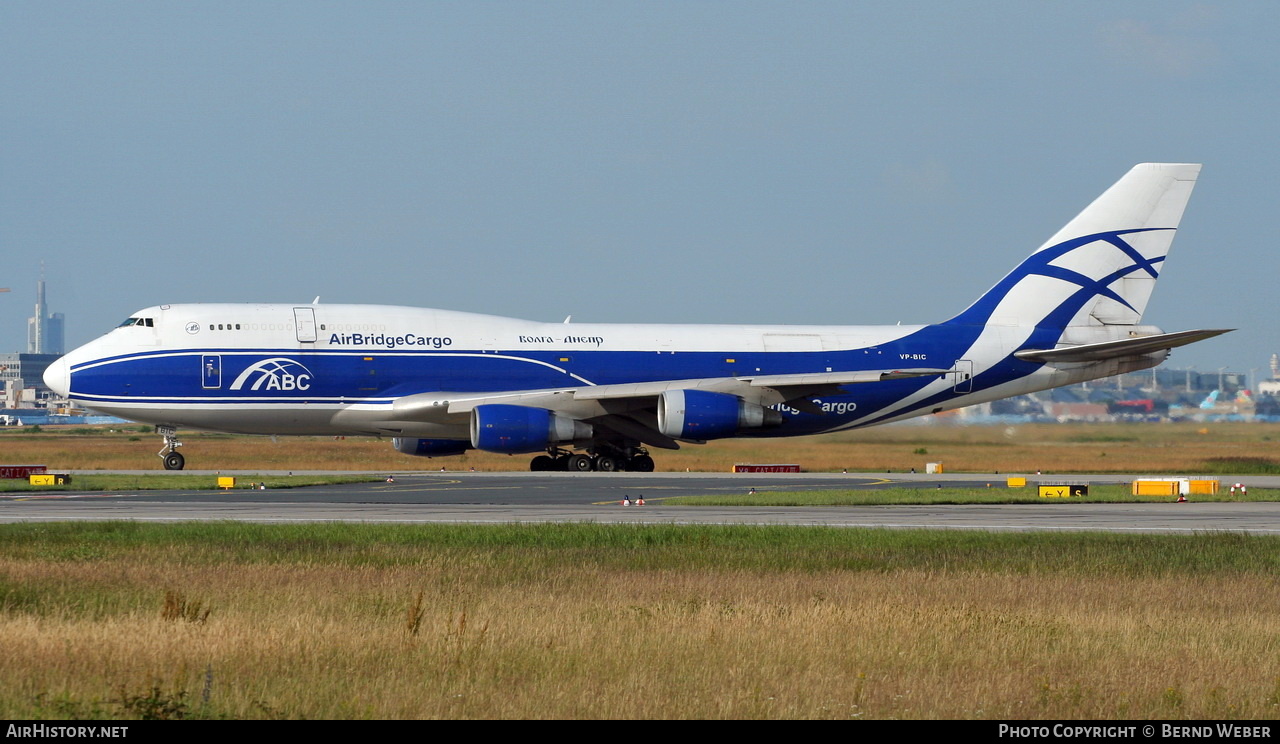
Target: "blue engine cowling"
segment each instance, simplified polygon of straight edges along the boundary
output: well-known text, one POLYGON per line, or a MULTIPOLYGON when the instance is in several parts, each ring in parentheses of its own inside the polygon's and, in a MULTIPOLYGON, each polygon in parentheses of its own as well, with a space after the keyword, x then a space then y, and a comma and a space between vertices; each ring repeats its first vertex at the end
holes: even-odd
POLYGON ((472 447, 469 442, 460 440, 426 439, 402 438, 398 437, 392 439, 393 448, 404 454, 417 456, 430 457, 451 456, 463 454, 472 447))
POLYGON ((745 401, 737 396, 701 390, 685 389, 664 391, 658 399, 658 417, 659 429, 664 435, 678 439, 708 440, 733 436, 744 429, 758 429, 782 424, 782 415, 778 411, 745 401))
POLYGON ((471 425, 471 445, 480 450, 510 454, 542 451, 552 444, 591 438, 593 428, 583 422, 556 414, 546 409, 504 404, 488 404, 478 406, 472 410, 471 425))

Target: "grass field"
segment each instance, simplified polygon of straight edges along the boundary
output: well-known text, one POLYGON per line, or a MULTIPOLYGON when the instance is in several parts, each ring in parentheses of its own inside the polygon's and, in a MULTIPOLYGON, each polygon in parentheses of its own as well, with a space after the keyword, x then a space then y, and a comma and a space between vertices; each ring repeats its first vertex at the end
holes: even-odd
POLYGON ((1280 539, 1237 535, 1163 536, 1024 534, 754 527, 598 526, 149 525, 0 525, 0 715, 9 718, 531 718, 825 719, 844 718, 1048 719, 1275 719, 1280 713, 1280 539))
MULTIPOLYGON (((729 471, 735 463, 797 463, 808 472, 903 472, 913 468, 922 473, 929 462, 942 462, 947 472, 989 473, 1155 473, 1221 475, 1280 474, 1280 424, 1227 423, 1213 424, 1044 424, 1009 426, 956 426, 907 423, 833 435, 784 439, 738 439, 686 446, 678 451, 654 450, 658 471, 729 471)), ((193 432, 184 433, 184 453, 192 470, 368 470, 383 471, 432 470, 527 471, 530 457, 475 453, 457 457, 424 459, 394 452, 388 441, 365 438, 293 437, 268 438, 193 432)), ((160 469, 160 437, 131 427, 113 432, 98 428, 59 429, 47 427, 42 431, 0 430, 0 459, 8 463, 37 463, 61 470, 124 469, 160 469)))
MULTIPOLYGON (((446 526, 48 523, 0 525, 0 715, 13 719, 264 718, 567 719, 1277 719, 1280 707, 1280 538, 1233 534, 1151 535, 950 532, 807 528, 566 525, 446 526)), ((810 471, 903 471, 942 461, 948 472, 1011 473, 1133 472, 1218 475, 1280 472, 1280 427, 1224 423, 1211 426, 894 426, 823 438, 731 441, 657 455, 659 470, 726 471, 738 462, 797 462, 810 471)), ((423 461, 398 454, 385 441, 195 435, 186 438, 190 467, 214 470, 525 470, 528 458, 484 455, 423 461)), ((78 470, 156 468, 159 439, 143 432, 0 431, 0 461, 78 470)), ((795 496, 816 504, 838 499, 935 499, 935 489, 899 489, 906 493, 841 492, 795 496)), ((1010 489, 992 488, 961 497, 1008 499, 1010 489)))

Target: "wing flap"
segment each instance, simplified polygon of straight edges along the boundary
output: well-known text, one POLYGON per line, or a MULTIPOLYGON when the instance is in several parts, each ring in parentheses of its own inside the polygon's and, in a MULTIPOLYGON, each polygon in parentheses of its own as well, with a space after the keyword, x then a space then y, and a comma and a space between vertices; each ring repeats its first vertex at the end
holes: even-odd
POLYGON ((773 375, 737 378, 747 382, 754 387, 782 388, 800 386, 822 386, 869 383, 929 376, 941 376, 947 374, 949 369, 918 368, 916 369, 881 370, 773 375))

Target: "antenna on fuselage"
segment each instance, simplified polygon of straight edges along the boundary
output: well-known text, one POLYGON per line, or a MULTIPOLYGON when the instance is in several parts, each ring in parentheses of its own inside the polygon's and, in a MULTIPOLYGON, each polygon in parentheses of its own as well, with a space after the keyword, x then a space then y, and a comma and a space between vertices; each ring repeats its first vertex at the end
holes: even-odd
POLYGON ((567 316, 566 317, 563 322, 565 324, 569 324, 571 320, 572 316, 571 314, 567 316))
POLYGON ((316 305, 318 305, 320 300, 320 296, 316 296, 314 300, 313 300, 311 304, 316 305))

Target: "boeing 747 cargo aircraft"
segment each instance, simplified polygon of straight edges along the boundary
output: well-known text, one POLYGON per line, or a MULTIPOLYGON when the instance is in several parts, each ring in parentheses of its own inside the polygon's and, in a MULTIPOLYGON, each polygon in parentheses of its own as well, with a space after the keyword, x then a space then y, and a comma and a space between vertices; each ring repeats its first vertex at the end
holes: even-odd
POLYGON ((164 438, 163 461, 167 469, 183 469, 179 427, 269 435, 361 435, 387 437, 405 455, 446 456, 474 449, 503 453, 534 453, 531 470, 653 471, 650 450, 731 437, 780 437, 845 431, 1157 366, 1175 347, 1217 335, 1227 330, 1164 331, 1140 322, 1201 167, 1196 164, 1144 164, 1136 166, 969 307, 943 323, 911 326, 791 326, 546 323, 436 309, 342 304, 162 304, 138 311, 110 332, 52 363, 44 378, 50 389, 96 411, 154 425, 164 438))

